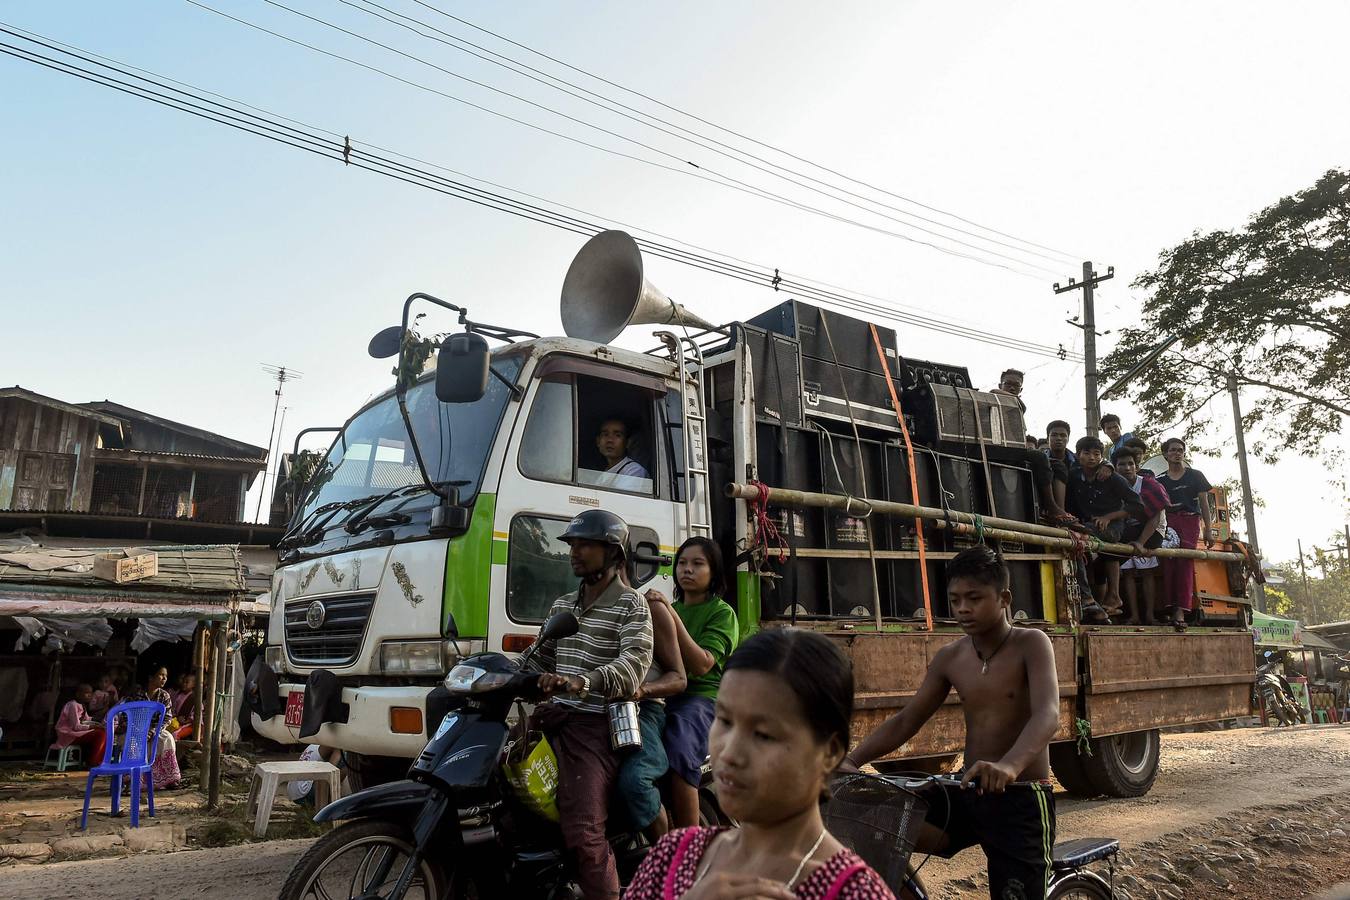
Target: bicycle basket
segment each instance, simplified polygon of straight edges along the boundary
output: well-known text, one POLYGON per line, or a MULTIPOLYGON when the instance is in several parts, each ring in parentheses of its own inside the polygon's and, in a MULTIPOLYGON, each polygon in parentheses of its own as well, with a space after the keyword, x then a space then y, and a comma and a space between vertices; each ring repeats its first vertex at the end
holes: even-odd
POLYGON ((883 778, 867 775, 854 775, 836 782, 824 813, 824 823, 830 833, 876 871, 892 890, 899 890, 905 883, 907 865, 927 811, 927 803, 917 795, 883 778))

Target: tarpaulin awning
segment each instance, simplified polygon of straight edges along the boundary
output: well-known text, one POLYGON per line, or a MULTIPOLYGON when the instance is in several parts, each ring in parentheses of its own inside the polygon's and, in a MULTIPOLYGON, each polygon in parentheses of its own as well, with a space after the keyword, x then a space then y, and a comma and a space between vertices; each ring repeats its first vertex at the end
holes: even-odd
POLYGON ((1252 629, 1255 643, 1260 646, 1282 649, 1297 649, 1301 647, 1302 631, 1301 624, 1296 620, 1271 615, 1252 610, 1252 629))

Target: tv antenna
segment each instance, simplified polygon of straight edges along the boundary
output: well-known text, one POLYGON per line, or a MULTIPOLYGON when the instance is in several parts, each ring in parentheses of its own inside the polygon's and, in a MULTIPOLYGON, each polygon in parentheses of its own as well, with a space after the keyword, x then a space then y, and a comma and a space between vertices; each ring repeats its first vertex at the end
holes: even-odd
POLYGON ((263 371, 276 381, 276 385, 273 418, 271 423, 264 472, 257 507, 255 511, 255 521, 260 521, 261 507, 265 496, 269 470, 271 466, 277 420, 284 385, 289 381, 300 380, 304 373, 292 368, 269 364, 260 364, 263 371))

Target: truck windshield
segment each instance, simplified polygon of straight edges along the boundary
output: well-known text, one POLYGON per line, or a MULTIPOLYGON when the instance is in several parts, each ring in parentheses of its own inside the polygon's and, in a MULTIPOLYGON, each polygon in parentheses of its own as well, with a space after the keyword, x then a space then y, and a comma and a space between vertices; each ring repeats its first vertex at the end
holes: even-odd
MULTIPOLYGON (((293 521, 300 522, 321 506, 344 503, 381 494, 394 489, 423 483, 396 399, 392 394, 364 410, 349 421, 315 471, 303 506, 296 511, 293 521)), ((486 460, 510 392, 501 379, 490 377, 485 395, 475 403, 445 404, 436 399, 433 376, 409 388, 405 399, 429 476, 438 483, 458 482, 460 503, 471 502, 478 490, 486 460)), ((523 362, 519 355, 494 357, 493 368, 509 382, 514 382, 523 362)), ((436 498, 429 492, 404 506, 405 510, 434 505, 436 498)))

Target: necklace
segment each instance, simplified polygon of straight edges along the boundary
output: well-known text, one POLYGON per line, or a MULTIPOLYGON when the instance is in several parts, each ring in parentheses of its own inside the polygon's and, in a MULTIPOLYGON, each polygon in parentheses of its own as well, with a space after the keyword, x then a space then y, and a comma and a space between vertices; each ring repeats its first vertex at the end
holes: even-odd
MULTIPOLYGON (((822 825, 822 830, 811 847, 799 862, 790 879, 785 883, 788 890, 792 890, 797 880, 802 873, 806 865, 813 857, 823 842, 826 832, 822 825)), ((698 873, 693 881, 693 885, 697 885, 712 868, 712 863, 721 847, 719 843, 707 857, 707 862, 702 871, 698 873)))
POLYGON ((976 647, 972 635, 971 639, 972 647, 977 656, 982 662, 981 675, 988 674, 989 663, 993 658, 1003 647, 1007 642, 1013 632, 1012 626, 999 644, 987 657, 981 654, 980 650, 976 647))

